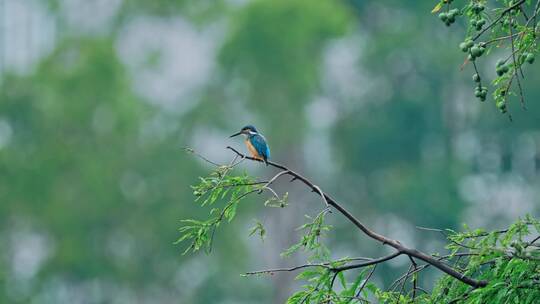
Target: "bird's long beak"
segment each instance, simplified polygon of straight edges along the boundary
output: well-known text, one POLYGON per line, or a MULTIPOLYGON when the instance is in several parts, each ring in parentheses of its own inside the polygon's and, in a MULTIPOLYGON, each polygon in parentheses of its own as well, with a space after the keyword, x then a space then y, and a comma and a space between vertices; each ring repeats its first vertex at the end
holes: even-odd
POLYGON ((243 133, 241 132, 237 132, 239 133, 236 133, 230 136, 230 138, 237 136, 243 133))

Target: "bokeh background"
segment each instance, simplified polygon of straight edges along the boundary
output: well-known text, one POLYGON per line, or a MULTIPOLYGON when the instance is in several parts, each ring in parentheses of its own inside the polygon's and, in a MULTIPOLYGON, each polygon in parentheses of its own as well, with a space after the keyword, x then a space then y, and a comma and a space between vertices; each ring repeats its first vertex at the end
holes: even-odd
MULTIPOLYGON (((448 29, 430 12, 436 1, 277 0, 0 0, 0 303, 281 303, 299 284, 292 273, 258 278, 240 277, 244 271, 292 265, 304 261, 302 253, 285 260, 278 255, 301 237, 294 229, 322 208, 321 201, 295 184, 281 183, 276 190, 290 192, 290 205, 284 210, 263 207, 264 197, 246 199, 236 221, 218 231, 212 254, 181 255, 185 244, 174 245, 182 218, 204 218, 208 212, 194 204, 190 187, 212 167, 180 148, 188 146, 216 161, 227 162, 233 155, 223 147, 233 145, 242 148, 241 140, 226 138, 247 123, 255 124, 270 142, 274 159, 304 173, 375 230, 429 252, 445 252, 441 235, 419 230, 415 226, 460 229, 465 222, 471 227, 499 228, 528 213, 539 216, 540 124, 540 81, 536 66, 527 67, 524 84, 528 111, 521 110, 516 99, 509 107, 515 121, 499 114, 490 100, 482 103, 474 99, 470 65, 460 70, 464 57, 457 47, 464 34, 460 24, 448 29), (256 218, 269 229, 265 242, 247 235, 256 218)), ((335 256, 377 256, 386 252, 384 248, 361 235, 336 214, 328 216, 336 230, 326 239, 335 256)), ((378 269, 374 280, 384 288, 408 261, 397 259, 378 269)), ((240 169, 264 178, 276 172, 254 164, 246 164, 240 169)), ((496 55, 480 64, 486 75, 493 76, 496 55)), ((419 283, 428 289, 437 273, 427 273, 419 283)))

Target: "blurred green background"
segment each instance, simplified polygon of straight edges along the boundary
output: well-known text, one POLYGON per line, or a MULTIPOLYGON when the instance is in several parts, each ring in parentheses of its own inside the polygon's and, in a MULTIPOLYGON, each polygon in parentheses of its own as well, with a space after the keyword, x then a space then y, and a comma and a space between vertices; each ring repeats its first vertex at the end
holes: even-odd
MULTIPOLYGON (((286 211, 263 207, 264 197, 249 198, 236 221, 217 232, 213 253, 181 256, 184 246, 173 245, 182 218, 204 218, 208 214, 194 203, 190 187, 212 167, 180 149, 186 145, 216 161, 227 162, 233 155, 223 147, 233 145, 243 149, 241 141, 227 138, 245 124, 255 124, 270 142, 274 160, 303 172, 375 230, 424 250, 444 253, 442 236, 419 230, 414 226, 459 229, 464 222, 471 227, 498 228, 528 213, 539 216, 540 146, 540 80, 534 64, 528 71, 525 86, 528 111, 521 110, 516 99, 510 106, 514 122, 499 114, 490 100, 480 104, 474 97, 471 66, 459 71, 464 59, 456 45, 462 40, 463 28, 447 28, 430 12, 436 1, 281 0, 0 0, 0 303, 281 303, 299 284, 291 273, 264 278, 241 278, 244 271, 292 265, 304 261, 302 254, 285 260, 278 255, 300 237, 294 229, 303 223, 305 214, 314 214, 321 209, 321 201, 295 184, 278 184, 279 191, 290 191, 290 205, 286 211), (255 218, 267 225, 269 237, 263 242, 247 233, 255 218)), ((335 213, 329 217, 335 229, 327 241, 335 256, 377 256, 386 250, 358 233, 335 213)), ((393 261, 376 271, 376 281, 384 287, 407 262, 406 258, 393 261)), ((241 169, 264 178, 275 172, 251 163, 241 169)), ((428 273, 419 283, 427 289, 438 273, 428 273)), ((495 77, 492 61, 482 64, 485 74, 495 77)))

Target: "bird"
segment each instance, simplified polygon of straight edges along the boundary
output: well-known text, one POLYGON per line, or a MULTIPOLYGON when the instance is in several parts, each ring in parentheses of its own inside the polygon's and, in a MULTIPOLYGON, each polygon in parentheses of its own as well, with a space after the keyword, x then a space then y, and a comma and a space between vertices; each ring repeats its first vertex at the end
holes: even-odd
POLYGON ((244 135, 245 139, 245 143, 249 152, 252 156, 254 158, 261 160, 268 166, 268 160, 270 157, 270 150, 268 145, 264 136, 258 132, 256 128, 252 125, 247 125, 238 132, 230 136, 230 138, 240 135, 244 135))

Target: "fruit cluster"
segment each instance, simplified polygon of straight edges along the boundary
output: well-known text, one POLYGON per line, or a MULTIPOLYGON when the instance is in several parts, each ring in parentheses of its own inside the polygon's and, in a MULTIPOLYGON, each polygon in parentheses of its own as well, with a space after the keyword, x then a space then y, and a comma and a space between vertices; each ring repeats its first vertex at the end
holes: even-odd
POLYGON ((497 109, 503 113, 507 113, 507 100, 510 95, 520 96, 522 106, 524 104, 524 96, 520 80, 523 76, 523 67, 524 63, 533 64, 535 60, 535 54, 539 49, 538 40, 540 36, 540 22, 536 19, 540 18, 540 0, 530 1, 523 0, 511 1, 502 1, 501 5, 492 9, 485 6, 490 1, 482 0, 469 0, 461 7, 457 8, 453 7, 452 0, 439 0, 432 13, 437 13, 440 20, 448 27, 455 22, 458 17, 466 19, 468 26, 466 39, 459 44, 459 49, 468 56, 464 64, 471 63, 476 73, 471 77, 475 84, 474 96, 481 101, 486 101, 488 89, 482 85, 485 81, 479 74, 478 63, 477 59, 487 54, 496 47, 505 49, 510 52, 505 59, 500 59, 495 66, 496 77, 492 82, 494 89, 493 96, 497 109), (519 93, 513 92, 516 87, 519 93))
POLYGON ((478 31, 482 30, 482 29, 486 22, 486 19, 482 18, 477 18, 479 19, 472 19, 471 21, 471 25, 478 31))
POLYGON ((533 53, 526 52, 526 53, 521 54, 520 59, 520 61, 521 63, 526 62, 530 64, 533 64, 535 60, 535 57, 533 53))
POLYGON ((456 21, 456 18, 459 14, 459 10, 457 9, 452 9, 447 12, 441 12, 439 15, 440 20, 444 22, 447 25, 445 26, 449 26, 452 24, 456 21))
POLYGON ((467 40, 459 44, 459 48, 464 52, 469 54, 468 59, 469 61, 473 61, 477 58, 482 56, 485 52, 486 51, 486 47, 485 43, 482 43, 474 44, 473 40, 469 39, 467 39, 467 40))

